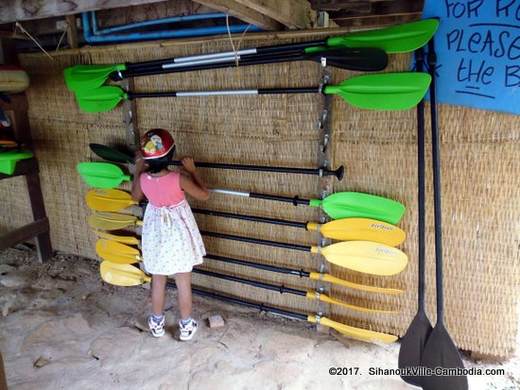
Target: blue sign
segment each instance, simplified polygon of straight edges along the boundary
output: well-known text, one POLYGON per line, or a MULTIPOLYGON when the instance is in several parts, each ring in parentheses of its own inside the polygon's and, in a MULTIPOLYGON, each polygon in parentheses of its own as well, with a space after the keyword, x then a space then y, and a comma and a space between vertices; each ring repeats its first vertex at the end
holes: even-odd
POLYGON ((448 0, 425 0, 423 18, 436 17, 440 19, 440 26, 435 36, 437 59, 437 96, 439 102, 520 114, 520 0, 468 0, 464 1, 448 0))

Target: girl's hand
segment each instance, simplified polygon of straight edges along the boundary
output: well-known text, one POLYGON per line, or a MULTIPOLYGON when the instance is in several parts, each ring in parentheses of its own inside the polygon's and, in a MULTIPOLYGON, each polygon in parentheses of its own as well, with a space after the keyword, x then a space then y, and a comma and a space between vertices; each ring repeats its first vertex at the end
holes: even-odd
POLYGON ((185 157, 181 159, 181 164, 182 162, 183 167, 187 172, 191 174, 195 172, 196 171, 196 167, 194 161, 192 157, 185 157))

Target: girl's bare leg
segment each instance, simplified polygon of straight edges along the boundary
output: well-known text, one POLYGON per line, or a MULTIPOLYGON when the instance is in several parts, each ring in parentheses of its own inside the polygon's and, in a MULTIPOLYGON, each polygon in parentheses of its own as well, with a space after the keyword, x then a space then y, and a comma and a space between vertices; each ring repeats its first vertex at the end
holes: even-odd
POLYGON ((165 292, 166 276, 162 275, 152 275, 152 311, 155 316, 162 316, 164 308, 165 292))
POLYGON ((186 273, 179 273, 174 275, 176 286, 177 284, 178 296, 178 301, 181 319, 181 320, 185 320, 190 318, 192 309, 192 301, 191 278, 191 271, 186 273))

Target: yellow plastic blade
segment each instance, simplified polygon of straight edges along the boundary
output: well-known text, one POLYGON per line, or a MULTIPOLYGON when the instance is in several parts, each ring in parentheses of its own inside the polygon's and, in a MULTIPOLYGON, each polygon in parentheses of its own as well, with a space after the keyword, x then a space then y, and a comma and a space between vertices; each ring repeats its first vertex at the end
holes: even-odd
POLYGON ((311 300, 317 299, 323 302, 340 306, 351 310, 360 312, 365 313, 372 313, 391 314, 395 314, 396 311, 383 310, 377 309, 372 309, 355 305, 349 304, 340 300, 337 300, 326 295, 310 289, 307 293, 306 297, 311 300))
POLYGON ((132 199, 130 194, 124 191, 115 189, 92 189, 87 192, 85 199, 88 207, 93 210, 98 211, 119 211, 138 203, 132 199))
POLYGON ((320 280, 341 286, 357 290, 368 292, 385 294, 390 295, 396 295, 400 294, 404 292, 404 290, 389 288, 385 288, 367 285, 359 284, 347 281, 333 276, 329 274, 318 273, 316 272, 310 272, 309 278, 313 280, 320 280))
POLYGON ((90 215, 88 219, 89 226, 95 229, 108 230, 116 230, 134 226, 141 226, 143 223, 134 216, 125 214, 106 212, 100 212, 90 215))
POLYGON ((127 236, 115 235, 104 231, 96 230, 95 232, 98 237, 113 241, 116 241, 124 244, 131 245, 140 245, 140 241, 137 237, 133 236, 127 236))
POLYGON ((393 247, 382 244, 366 241, 350 241, 333 244, 324 248, 314 247, 310 248, 312 253, 321 253, 330 263, 356 271, 374 275, 378 275, 385 276, 394 275, 404 270, 408 262, 407 256, 401 251, 393 247))
POLYGON ((360 328, 349 326, 329 319, 325 317, 320 317, 319 319, 313 315, 308 315, 308 322, 313 323, 319 323, 322 325, 332 328, 336 330, 342 334, 351 338, 362 341, 376 343, 392 343, 397 340, 397 336, 392 335, 368 330, 360 328))
POLYGON ((122 264, 131 264, 136 263, 141 260, 140 254, 139 250, 130 246, 114 241, 103 239, 99 239, 96 244, 96 252, 103 260, 108 261, 115 263, 122 264))
POLYGON ((356 240, 377 242, 391 246, 395 246, 399 245, 404 241, 406 236, 403 230, 391 224, 373 219, 363 218, 347 218, 332 221, 322 225, 314 223, 307 223, 307 230, 317 230, 325 237, 336 240, 347 241, 356 240))
POLYGON ((106 261, 103 261, 100 265, 100 273, 103 280, 108 283, 119 286, 135 286, 150 282, 151 278, 139 269, 131 265, 125 264, 117 264, 106 261))

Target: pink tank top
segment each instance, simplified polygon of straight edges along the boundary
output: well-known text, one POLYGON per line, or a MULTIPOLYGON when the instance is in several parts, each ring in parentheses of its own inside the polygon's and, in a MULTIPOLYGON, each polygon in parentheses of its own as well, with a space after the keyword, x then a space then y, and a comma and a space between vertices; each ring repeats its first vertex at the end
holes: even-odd
POLYGON ((168 174, 163 176, 157 177, 152 176, 147 173, 141 174, 140 179, 141 189, 149 201, 153 206, 160 207, 173 206, 178 204, 185 199, 184 191, 182 189, 180 185, 180 172, 171 172, 168 174))

